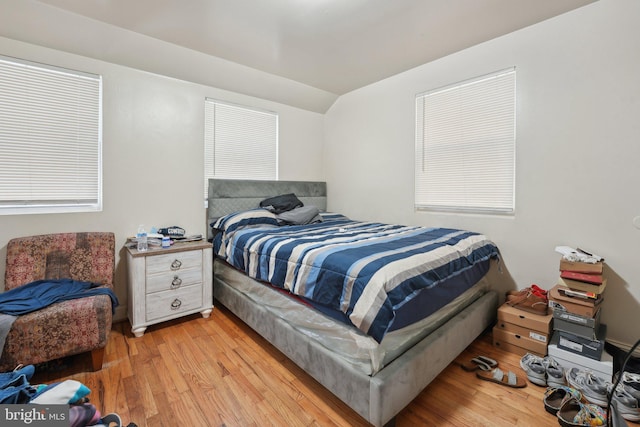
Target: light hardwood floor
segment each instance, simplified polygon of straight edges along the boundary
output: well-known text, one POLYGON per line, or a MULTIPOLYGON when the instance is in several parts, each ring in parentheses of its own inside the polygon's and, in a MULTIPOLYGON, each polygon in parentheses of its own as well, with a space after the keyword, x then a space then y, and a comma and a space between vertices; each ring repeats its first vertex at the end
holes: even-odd
MULTIPOLYGON (((78 380, 91 388, 90 400, 104 413, 117 412, 125 423, 134 422, 140 427, 215 426, 368 426, 364 420, 223 307, 216 306, 209 320, 196 315, 150 327, 142 338, 136 338, 131 334, 129 322, 115 323, 106 349, 103 370, 90 373, 90 356, 80 355, 69 359, 67 367, 58 370, 36 372, 32 383, 49 383, 66 379, 78 380)), ((478 379, 475 374, 464 371, 454 361, 396 418, 396 426, 558 426, 555 417, 544 411, 543 400, 544 388, 529 383, 525 389, 514 389, 478 379)), ((490 332, 479 338, 456 359, 459 363, 480 353, 498 360, 502 370, 513 370, 519 377, 526 378, 519 366, 520 356, 492 347, 490 332)))

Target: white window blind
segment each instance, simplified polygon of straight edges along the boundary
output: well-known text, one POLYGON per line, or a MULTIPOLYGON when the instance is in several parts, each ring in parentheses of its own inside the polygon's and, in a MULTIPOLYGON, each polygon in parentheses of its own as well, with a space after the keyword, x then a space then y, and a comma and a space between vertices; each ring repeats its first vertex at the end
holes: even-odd
POLYGON ((515 204, 515 68, 495 73, 418 95, 416 99, 416 135, 415 200, 416 208, 483 212, 513 213, 515 204))
POLYGON ((205 170, 204 195, 207 200, 208 184, 208 178, 272 180, 277 179, 278 160, 278 113, 225 103, 211 99, 205 99, 205 170))
POLYGON ((101 76, 0 56, 0 214, 92 211, 101 210, 101 76))

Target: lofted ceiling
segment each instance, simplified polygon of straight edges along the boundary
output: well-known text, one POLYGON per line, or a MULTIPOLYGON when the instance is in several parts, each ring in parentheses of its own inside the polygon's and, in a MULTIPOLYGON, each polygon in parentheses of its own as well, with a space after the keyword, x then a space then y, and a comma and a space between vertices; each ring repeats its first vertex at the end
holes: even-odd
MULTIPOLYGON (((45 6, 49 15, 56 11, 65 13, 65 21, 71 15, 93 22, 95 28, 105 25, 254 69, 316 89, 332 98, 452 53, 591 3, 596 0, 36 0, 21 0, 35 9, 35 5, 45 6)), ((38 40, 30 40, 24 28, 16 28, 8 36, 86 55, 81 49, 82 40, 64 44, 58 38, 44 35, 38 40)), ((127 47, 122 42, 120 58, 116 46, 98 47, 94 38, 90 56, 127 65, 127 47)), ((0 0, 3 9, 15 7, 15 0, 0 0)), ((40 23, 42 28, 55 23, 40 23)), ((23 16, 34 14, 25 9, 23 16)))

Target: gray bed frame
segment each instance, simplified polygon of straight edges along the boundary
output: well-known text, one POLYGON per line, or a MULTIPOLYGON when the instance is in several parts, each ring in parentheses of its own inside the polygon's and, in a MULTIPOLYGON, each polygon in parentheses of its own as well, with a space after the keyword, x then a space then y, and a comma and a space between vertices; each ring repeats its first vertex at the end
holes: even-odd
MULTIPOLYGON (((284 320, 274 315, 214 275, 214 298, 227 308, 370 423, 377 427, 394 425, 396 415, 414 399, 421 391, 494 321, 498 302, 497 293, 492 291, 486 293, 381 370, 372 376, 366 375, 346 363, 329 350, 295 329, 284 320)), ((293 193, 306 205, 314 205, 326 210, 326 184, 322 182, 236 180, 209 179, 209 187, 207 223, 211 223, 217 218, 232 212, 258 207, 260 200, 282 194, 293 193)))

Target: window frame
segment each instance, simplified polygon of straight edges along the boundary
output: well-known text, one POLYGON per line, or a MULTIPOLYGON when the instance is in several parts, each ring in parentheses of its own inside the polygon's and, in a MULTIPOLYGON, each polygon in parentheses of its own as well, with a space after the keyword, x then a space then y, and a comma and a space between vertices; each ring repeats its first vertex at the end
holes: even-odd
POLYGON ((103 80, 101 75, 0 55, 0 63, 6 71, 0 76, 0 95, 6 96, 7 103, 4 119, 0 120, 0 154, 13 159, 13 174, 5 172, 4 195, 0 195, 0 215, 91 212, 102 211, 102 103, 103 80), (35 184, 28 185, 12 184, 16 177, 35 184), (25 167, 26 163, 38 164, 32 160, 41 160, 41 167, 25 167), (61 153, 66 151, 74 157, 54 156, 50 153, 61 153), (59 177, 58 188, 51 185, 55 177, 59 177), (75 165, 71 173, 60 172, 75 165), (25 93, 25 97, 17 97, 19 90, 25 93), (89 169, 76 166, 90 164, 89 169), (46 189, 37 188, 38 184, 46 189), (26 169, 26 174, 19 174, 26 169))
POLYGON ((516 146, 516 67, 505 69, 421 93, 416 95, 416 114, 414 192, 414 208, 418 211, 436 211, 511 215, 515 214, 516 146), (433 162, 430 170, 428 162, 433 162))
POLYGON ((231 179, 278 180, 279 171, 279 114, 274 111, 206 97, 204 107, 204 186, 205 208, 207 204, 208 178, 231 179), (257 154, 248 159, 246 153, 253 150, 247 150, 251 145, 244 146, 243 161, 237 162, 235 158, 223 161, 225 166, 231 165, 234 170, 230 172, 220 172, 216 162, 216 141, 218 137, 236 139, 243 134, 246 138, 255 137, 262 127, 268 127, 268 135, 252 142, 264 143, 263 152, 270 150, 269 166, 270 170, 266 171, 264 169, 247 171, 247 165, 251 166, 251 159, 254 165, 264 159, 257 154), (234 112, 238 113, 236 117, 231 117, 226 121, 220 121, 218 116, 221 112, 228 115, 234 112), (247 128, 247 122, 252 116, 257 118, 253 128, 247 128), (222 123, 229 125, 228 129, 216 129, 222 123), (241 122, 242 126, 237 123, 234 129, 233 119, 241 122), (217 111, 218 106, 223 110, 217 111), (216 132, 224 133, 219 136, 216 132), (265 122, 258 123, 261 119, 265 122))

